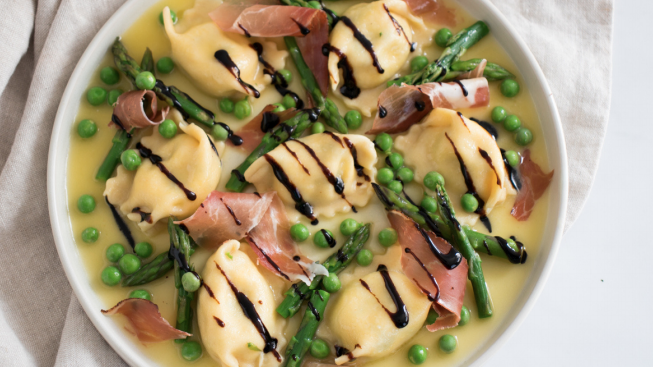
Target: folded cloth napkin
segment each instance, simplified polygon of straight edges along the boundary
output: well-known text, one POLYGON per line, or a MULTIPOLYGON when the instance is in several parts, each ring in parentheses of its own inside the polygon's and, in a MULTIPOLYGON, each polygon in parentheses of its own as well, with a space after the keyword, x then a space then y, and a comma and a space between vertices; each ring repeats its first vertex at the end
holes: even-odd
MULTIPOLYGON (((46 168, 50 135, 59 100, 74 67, 94 35, 124 0, 6 0, 0 30, 0 132, 0 243, 2 278, 0 282, 0 366, 78 366, 121 365, 125 364, 93 327, 72 292, 58 259, 49 224, 46 191, 46 168)), ((492 0, 521 34, 539 62, 552 88, 563 122, 567 145, 570 174, 569 204, 566 228, 576 219, 589 192, 596 170, 608 119, 610 96, 612 21, 613 0, 567 1, 492 0)))

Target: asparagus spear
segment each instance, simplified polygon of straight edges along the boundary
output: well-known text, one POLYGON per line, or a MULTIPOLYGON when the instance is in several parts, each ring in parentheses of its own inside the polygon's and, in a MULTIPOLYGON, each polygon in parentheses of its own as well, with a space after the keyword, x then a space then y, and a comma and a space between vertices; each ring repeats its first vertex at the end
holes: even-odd
POLYGON ((148 46, 145 51, 141 61, 141 65, 140 66, 142 71, 148 71, 152 73, 154 73, 154 65, 153 56, 151 51, 148 46))
MULTIPOLYGON (((452 64, 450 70, 448 70, 446 75, 441 80, 451 80, 457 78, 460 74, 474 70, 480 63, 483 59, 477 58, 464 61, 457 61, 452 64)), ((494 63, 488 62, 484 70, 483 75, 488 81, 497 81, 515 77, 514 75, 500 65, 494 63)))
POLYGON ((167 252, 165 252, 160 254, 150 262, 144 265, 136 272, 124 278, 122 282, 123 287, 142 285, 155 280, 165 275, 170 270, 174 268, 173 260, 170 259, 167 252))
POLYGON ((419 71, 388 82, 388 86, 405 84, 416 85, 432 82, 442 81, 453 63, 459 59, 468 49, 489 33, 489 29, 484 21, 479 21, 469 27, 464 29, 454 36, 451 39, 441 55, 439 59, 429 64, 423 69, 419 71))
POLYGON ((481 258, 474 250, 462 227, 455 217, 455 213, 447 193, 443 186, 438 184, 436 190, 438 201, 443 219, 450 229, 453 236, 454 243, 458 249, 467 260, 469 266, 468 275, 468 279, 471 281, 479 316, 481 318, 487 318, 492 316, 493 312, 493 308, 487 285, 485 281, 481 265, 481 258))
POLYGON ((309 302, 309 307, 307 307, 296 335, 292 337, 287 346, 283 367, 301 367, 304 357, 309 349, 321 320, 324 318, 324 312, 330 296, 328 292, 321 290, 316 290, 312 292, 309 302))
POLYGON ((327 125, 335 129, 340 133, 345 134, 348 132, 347 126, 336 105, 329 99, 322 95, 318 84, 312 72, 305 62, 294 37, 284 37, 284 41, 302 79, 302 83, 311 96, 315 104, 320 110, 322 115, 325 119, 327 125))
MULTIPOLYGON (((368 239, 371 225, 371 223, 367 223, 360 228, 348 238, 342 248, 328 258, 323 265, 331 274, 333 272, 338 273, 344 269, 351 263, 368 239)), ((295 284, 285 293, 286 297, 276 310, 282 317, 287 318, 291 317, 297 313, 301 306, 303 301, 308 295, 310 291, 318 288, 321 284, 323 276, 316 276, 313 280, 310 286, 302 282, 295 284)))
POLYGON ((243 179, 244 174, 254 161, 271 151, 282 143, 290 138, 296 138, 300 136, 306 128, 316 121, 319 113, 319 109, 313 109, 309 110, 302 110, 293 117, 280 124, 274 129, 263 136, 261 142, 237 168, 232 171, 230 178, 225 186, 227 190, 235 192, 241 192, 246 188, 249 183, 243 179))
POLYGON ((126 130, 118 130, 112 140, 113 145, 105 158, 96 175, 96 180, 105 181, 109 179, 120 162, 121 155, 129 144, 133 130, 128 133, 126 130))
MULTIPOLYGON (((191 250, 191 243, 190 238, 179 226, 174 224, 174 220, 171 216, 168 221, 168 230, 172 247, 179 251, 179 259, 182 261, 174 261, 175 285, 178 291, 177 300, 177 312, 176 329, 191 333, 192 329, 192 319, 193 313, 191 307, 191 303, 194 297, 194 292, 187 292, 183 287, 181 280, 184 273, 192 270, 189 266, 187 262, 190 258, 191 250)), ((177 339, 179 344, 186 339, 177 339)))

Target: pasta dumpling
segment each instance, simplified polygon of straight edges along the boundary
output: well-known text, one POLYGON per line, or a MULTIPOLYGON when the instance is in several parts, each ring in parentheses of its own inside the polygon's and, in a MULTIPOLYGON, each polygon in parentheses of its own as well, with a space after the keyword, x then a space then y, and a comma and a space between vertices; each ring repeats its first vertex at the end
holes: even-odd
POLYGON ((211 357, 226 367, 255 367, 278 366, 279 362, 273 352, 263 353, 266 344, 256 327, 245 314, 235 292, 242 293, 251 303, 270 336, 276 340, 276 351, 282 355, 286 341, 283 337, 284 319, 276 313, 274 296, 269 283, 249 257, 240 250, 240 242, 232 239, 223 243, 217 251, 208 259, 202 275, 205 286, 199 290, 198 307, 198 322, 203 344, 211 357), (251 343, 260 351, 253 350, 251 343))
POLYGON ((177 123, 182 132, 171 139, 166 139, 159 134, 157 129, 152 129, 150 135, 143 138, 140 144, 154 155, 161 158, 159 165, 154 165, 150 159, 142 157, 142 163, 136 171, 129 171, 121 165, 118 166, 117 175, 107 181, 104 194, 110 203, 114 205, 132 221, 137 222, 142 231, 148 230, 161 219, 173 215, 179 218, 184 218, 194 213, 203 201, 218 184, 222 169, 221 155, 225 147, 224 142, 214 142, 198 125, 186 123, 175 109, 167 116, 177 123), (189 198, 189 192, 195 195, 194 201, 189 198), (172 178, 176 179, 180 184, 174 182, 172 178), (162 166, 170 175, 163 171, 162 166))
POLYGON ((491 135, 479 124, 466 118, 456 111, 437 107, 419 123, 412 126, 405 135, 395 139, 395 146, 404 156, 406 164, 414 168, 416 180, 421 181, 428 172, 436 171, 444 176, 446 187, 456 212, 456 216, 461 223, 474 225, 480 215, 466 212, 460 207, 460 199, 468 190, 461 168, 461 164, 456 154, 457 150, 478 195, 485 202, 484 209, 487 214, 497 205, 503 202, 509 194, 515 193, 510 183, 500 149, 491 135))
MULTIPOLYGON (((248 39, 240 34, 223 32, 206 16, 200 16, 191 11, 191 20, 184 23, 182 29, 186 29, 184 33, 179 33, 173 24, 169 10, 166 6, 163 13, 165 29, 171 45, 172 57, 177 65, 194 81, 196 85, 209 94, 218 97, 232 96, 237 93, 253 94, 264 89, 266 85, 271 83, 271 77, 264 74, 264 67, 260 64, 257 52, 254 48, 250 47, 248 39), (218 50, 226 51, 229 59, 236 66, 237 70, 229 67, 216 59, 215 55, 218 50)), ((268 63, 277 70, 284 67, 285 59, 288 55, 287 51, 277 50, 276 44, 272 42, 261 42, 263 47, 263 55, 268 63)), ((212 3, 208 1, 206 5, 202 3, 197 6, 206 7, 212 3)))
POLYGON ((354 207, 366 206, 374 192, 370 180, 376 173, 375 165, 377 160, 374 144, 365 136, 357 135, 344 135, 327 132, 308 136, 300 139, 287 141, 254 162, 244 174, 246 180, 254 184, 258 192, 276 191, 286 206, 290 221, 295 221, 300 214, 296 208, 301 202, 310 204, 315 217, 321 216, 332 217, 337 213, 349 212, 354 207), (285 174, 287 183, 282 182, 277 174, 285 174), (298 200, 296 193, 299 193, 301 200, 298 200))
POLYGON ((392 354, 402 345, 415 335, 422 328, 432 303, 428 299, 412 281, 402 273, 391 270, 386 273, 390 278, 406 308, 408 316, 408 322, 402 327, 398 327, 388 313, 393 313, 398 311, 388 290, 381 272, 374 272, 367 275, 357 281, 353 281, 346 287, 325 318, 328 322, 330 329, 338 339, 340 345, 348 349, 351 353, 337 358, 335 362, 339 365, 360 357, 378 358, 392 354))

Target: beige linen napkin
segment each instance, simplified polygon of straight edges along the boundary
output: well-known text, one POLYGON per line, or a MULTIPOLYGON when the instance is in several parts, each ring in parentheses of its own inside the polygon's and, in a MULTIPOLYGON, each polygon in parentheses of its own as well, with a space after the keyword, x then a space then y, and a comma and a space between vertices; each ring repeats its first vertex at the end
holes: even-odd
MULTIPOLYGON (((60 97, 77 62, 90 40, 124 0, 4 0, 0 35, 0 247, 2 276, 0 280, 0 366, 75 366, 124 365, 123 361, 106 343, 90 322, 73 294, 61 267, 50 230, 46 192, 46 166, 50 135, 60 97)), ((576 219, 589 192, 596 169, 608 118, 610 94, 612 22, 613 0, 543 1, 517 0, 492 0, 519 31, 535 55, 549 81, 559 108, 567 141, 570 176, 569 205, 566 228, 576 219)))

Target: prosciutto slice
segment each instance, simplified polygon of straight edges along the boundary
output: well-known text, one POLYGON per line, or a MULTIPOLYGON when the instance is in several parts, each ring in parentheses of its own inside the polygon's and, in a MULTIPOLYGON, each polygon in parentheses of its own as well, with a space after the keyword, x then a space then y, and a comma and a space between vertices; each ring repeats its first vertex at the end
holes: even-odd
POLYGON ((440 0, 405 0, 411 12, 415 15, 419 16, 426 21, 432 23, 442 24, 452 28, 457 24, 454 10, 445 6, 440 0))
POLYGON ((489 105, 489 86, 486 78, 475 78, 445 83, 428 83, 415 86, 410 85, 392 86, 381 93, 378 102, 379 108, 372 127, 366 134, 377 134, 382 132, 393 133, 403 132, 419 121, 431 111, 436 108, 444 108, 453 109, 483 107, 489 105))
MULTIPOLYGON (((271 120, 269 119, 274 118, 270 116, 272 110, 276 107, 272 105, 267 105, 259 114, 238 130, 237 135, 243 139, 243 143, 237 147, 248 153, 252 152, 260 143, 266 132, 264 132, 262 123, 264 119, 271 120)), ((293 109, 289 109, 281 112, 274 113, 278 118, 279 123, 291 118, 296 114, 297 110, 293 109)), ((229 140, 228 144, 233 145, 229 140)))
MULTIPOLYGON (((398 239, 403 249, 401 262, 403 271, 431 300, 435 299, 432 307, 439 315, 435 323, 426 326, 429 331, 435 331, 456 326, 460 320, 460 313, 462 308, 467 280, 468 266, 467 261, 463 258, 461 262, 456 268, 449 270, 443 265, 433 253, 414 221, 401 212, 394 210, 387 214, 392 227, 398 232, 398 239)), ((439 250, 447 254, 452 247, 448 242, 429 231, 428 235, 439 250)))
POLYGON ((554 170, 547 174, 544 173, 539 165, 532 161, 530 157, 530 150, 526 149, 522 154, 522 162, 519 167, 521 178, 522 186, 518 194, 510 214, 519 221, 527 221, 533 209, 536 201, 542 196, 550 184, 554 174, 554 170))
POLYGON ((144 128, 162 123, 169 111, 170 107, 166 106, 158 111, 158 104, 156 94, 150 90, 135 90, 124 93, 119 96, 114 108, 111 125, 119 125, 118 127, 128 131, 132 128, 144 128))
POLYGON ((158 306, 150 301, 138 298, 130 298, 121 301, 109 310, 101 310, 102 313, 109 316, 117 314, 124 315, 128 320, 130 326, 127 330, 133 333, 142 343, 151 343, 164 341, 174 339, 179 339, 191 336, 191 334, 174 328, 162 317, 158 310, 158 306))
POLYGON ((314 74, 323 94, 326 95, 328 86, 328 79, 327 58, 322 52, 322 46, 328 42, 328 25, 326 13, 321 10, 303 7, 279 5, 266 5, 258 4, 245 7, 241 4, 234 4, 224 3, 208 14, 214 22, 222 31, 237 33, 250 37, 277 37, 290 36, 297 37, 298 46, 306 63, 314 74))

